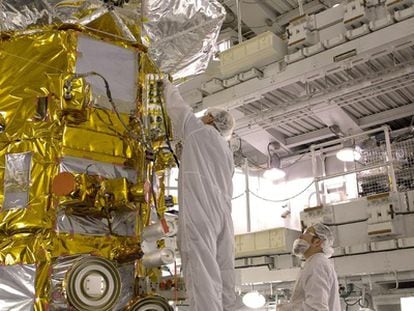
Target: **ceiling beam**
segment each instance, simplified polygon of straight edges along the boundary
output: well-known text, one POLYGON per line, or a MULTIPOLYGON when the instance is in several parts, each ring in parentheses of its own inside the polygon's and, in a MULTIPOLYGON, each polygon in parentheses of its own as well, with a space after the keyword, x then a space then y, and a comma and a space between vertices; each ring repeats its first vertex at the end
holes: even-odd
MULTIPOLYGON (((203 97, 202 106, 207 107, 220 106, 229 109, 234 109, 251 101, 252 98, 259 98, 265 94, 288 85, 303 81, 304 78, 319 74, 322 76, 331 70, 346 70, 345 65, 352 65, 348 59, 338 63, 333 61, 334 57, 341 51, 357 48, 360 62, 375 58, 378 52, 386 50, 389 51, 406 42, 411 44, 413 33, 414 35, 414 19, 405 19, 407 20, 392 25, 345 43, 340 46, 326 50, 313 56, 288 65, 283 71, 279 66, 269 65, 266 70, 266 74, 262 79, 254 78, 205 97, 203 97), (383 38, 393 38, 393 41, 384 42, 383 38)), ((360 78, 340 86, 326 94, 317 95, 309 100, 304 100, 293 103, 283 113, 290 112, 304 106, 309 106, 315 104, 365 88, 375 85, 379 85, 387 80, 410 73, 414 66, 407 65, 403 67, 397 66, 385 71, 360 78), (381 79, 378 78, 381 73, 381 79)), ((269 119, 277 116, 281 114, 280 112, 272 113, 267 114, 269 119)), ((252 120, 246 120, 248 124, 252 120)))
POLYGON ((235 131, 235 133, 245 141, 251 145, 256 149, 262 153, 267 156, 268 154, 267 147, 270 142, 278 142, 283 150, 290 152, 290 149, 286 145, 285 137, 280 133, 275 130, 270 132, 264 129, 259 125, 253 125, 246 131, 235 131))
POLYGON ((287 145, 290 149, 291 148, 314 142, 320 140, 332 137, 336 136, 335 135, 329 128, 324 128, 318 130, 288 138, 286 140, 287 145))
MULTIPOLYGON (((378 126, 391 121, 411 116, 413 116, 414 107, 414 103, 412 103, 407 105, 385 111, 361 118, 357 121, 360 127, 363 129, 379 125, 378 126)), ((318 130, 304 134, 288 138, 286 138, 286 147, 291 148, 310 143, 335 136, 327 127, 322 129, 318 130)))
POLYGON ((362 128, 367 128, 373 126, 378 125, 378 119, 381 123, 385 123, 391 121, 400 119, 414 115, 414 103, 412 103, 407 105, 392 109, 372 115, 367 116, 359 119, 358 122, 362 128))
POLYGON ((274 139, 272 140, 275 141, 279 143, 281 147, 281 149, 285 150, 287 153, 291 153, 291 149, 287 147, 286 142, 286 138, 284 134, 283 134, 279 131, 273 128, 266 129, 266 131, 269 132, 274 139))
POLYGON ((311 108, 311 109, 315 116, 328 126, 337 125, 345 135, 351 135, 362 132, 357 120, 340 107, 339 105, 333 102, 326 102, 328 103, 321 104, 311 108))
MULTIPOLYGON (((263 124, 258 123, 250 126, 251 127, 235 130, 235 134, 248 144, 255 150, 259 152, 267 158, 268 156, 268 144, 271 142, 279 142, 281 149, 287 153, 291 153, 291 151, 286 145, 285 135, 274 129, 269 129, 267 130, 263 128, 263 124)), ((236 120, 237 125, 237 120, 244 116, 242 112, 238 110, 234 110, 232 113, 236 120)), ((258 154, 257 157, 261 157, 258 154)))
MULTIPOLYGON (((294 18, 299 16, 299 8, 290 11, 277 17, 275 21, 278 25, 282 27, 287 25, 294 18)), ((324 4, 317 0, 314 0, 303 5, 304 13, 307 14, 312 14, 326 8, 324 4)))

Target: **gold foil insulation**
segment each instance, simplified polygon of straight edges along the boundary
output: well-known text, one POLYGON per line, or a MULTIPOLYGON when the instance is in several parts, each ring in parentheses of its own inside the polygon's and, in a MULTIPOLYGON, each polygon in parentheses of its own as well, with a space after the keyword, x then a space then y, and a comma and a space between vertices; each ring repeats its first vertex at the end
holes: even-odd
MULTIPOLYGON (((160 185, 159 190, 143 185, 155 182, 156 170, 163 183, 163 170, 172 164, 170 154, 164 150, 165 123, 160 109, 153 109, 153 113, 143 109, 141 92, 145 89, 145 74, 156 71, 154 65, 138 44, 123 40, 103 43, 121 47, 138 56, 136 77, 137 93, 134 101, 130 103, 133 111, 117 113, 97 105, 97 97, 86 76, 74 76, 82 53, 78 51, 79 40, 96 40, 100 33, 97 29, 109 28, 116 29, 117 17, 109 14, 104 14, 99 18, 90 22, 95 25, 94 31, 81 33, 74 29, 45 28, 22 33, 10 33, 10 38, 0 40, 0 176, 4 183, 0 183, 0 265, 35 265, 35 290, 33 306, 35 310, 47 310, 47 306, 53 299, 50 294, 50 270, 56 259, 71 255, 90 254, 103 257, 118 263, 131 262, 142 257, 139 237, 143 226, 148 225, 151 205, 156 205, 159 218, 164 214, 164 188, 160 185), (66 169, 65 162, 67 158, 94 163, 75 169, 66 169), (103 229, 77 232, 74 223, 99 224, 103 229), (144 130, 144 119, 155 117, 159 122, 144 130), (148 148, 157 156, 154 164, 146 158, 148 148), (136 173, 134 178, 116 172, 132 170, 136 173), (101 173, 103 167, 115 172, 113 176, 101 173), (120 228, 132 218, 132 222, 127 229, 120 228), (156 138, 150 136, 150 131, 157 132, 156 138), (152 191, 156 192, 155 196, 149 195, 152 191), (65 219, 65 225, 58 224, 65 219), (159 201, 155 204, 154 197, 159 201)), ((112 33, 123 37, 128 34, 120 30, 112 33)), ((156 272, 147 271, 151 276, 156 272)))

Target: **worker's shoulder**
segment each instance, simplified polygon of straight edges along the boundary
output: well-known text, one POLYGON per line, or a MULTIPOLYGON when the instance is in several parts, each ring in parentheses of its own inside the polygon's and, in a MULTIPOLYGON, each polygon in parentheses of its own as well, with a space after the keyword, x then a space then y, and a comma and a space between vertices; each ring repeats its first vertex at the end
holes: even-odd
POLYGON ((313 268, 318 268, 322 270, 329 270, 333 268, 333 264, 330 259, 329 259, 322 253, 317 253, 312 256, 311 260, 309 260, 308 265, 309 266, 313 268))
POLYGON ((196 130, 192 133, 192 139, 196 140, 198 143, 209 144, 220 145, 227 146, 227 144, 224 139, 220 134, 214 127, 206 125, 203 125, 202 127, 196 130))

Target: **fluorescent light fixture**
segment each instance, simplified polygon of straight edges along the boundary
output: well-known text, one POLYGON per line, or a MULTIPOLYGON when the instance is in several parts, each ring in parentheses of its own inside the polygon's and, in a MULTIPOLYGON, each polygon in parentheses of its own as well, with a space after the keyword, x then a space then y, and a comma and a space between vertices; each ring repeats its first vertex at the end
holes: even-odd
POLYGON ((263 295, 256 291, 252 291, 245 294, 242 299, 244 305, 250 308, 255 309, 263 307, 265 305, 266 301, 265 297, 263 295))
POLYGON ((361 154, 353 148, 351 147, 344 147, 336 153, 336 157, 340 160, 344 162, 350 162, 357 161, 361 158, 361 154))
POLYGON ((401 306, 401 311, 410 311, 414 310, 414 297, 402 297, 400 298, 401 306))
POLYGON ((266 170, 263 175, 264 178, 271 180, 278 180, 284 177, 285 177, 286 173, 282 170, 278 168, 272 168, 267 170, 266 170))
POLYGON ((203 110, 196 112, 195 115, 198 119, 199 118, 203 117, 205 113, 207 110, 208 109, 203 109, 203 110))

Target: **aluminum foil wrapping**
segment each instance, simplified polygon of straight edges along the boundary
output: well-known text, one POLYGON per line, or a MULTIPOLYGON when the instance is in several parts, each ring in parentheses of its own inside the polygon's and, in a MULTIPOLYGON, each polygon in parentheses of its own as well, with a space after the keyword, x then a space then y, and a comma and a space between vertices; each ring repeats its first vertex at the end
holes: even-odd
POLYGON ((43 0, 39 1, 38 0, 32 1, 22 0, 0 1, 0 10, 1 14, 0 27, 0 31, 7 31, 21 29, 25 29, 29 26, 34 24, 43 25, 52 23, 56 18, 53 8, 49 3, 50 1, 43 0))
POLYGON ((114 308, 114 310, 125 310, 125 306, 133 299, 135 290, 135 268, 133 264, 126 264, 118 266, 118 270, 121 276, 121 293, 120 298, 117 304, 114 308))
MULTIPOLYGON (((74 233, 79 234, 101 236, 113 234, 121 236, 136 236, 136 211, 126 212, 121 212, 113 214, 110 219, 90 216, 81 216, 68 214, 62 209, 58 209, 56 221, 56 231, 63 233, 74 233)), ((98 175, 108 179, 124 177, 128 179, 131 183, 137 183, 137 172, 130 168, 110 163, 101 162, 83 158, 78 158, 69 156, 65 156, 61 159, 60 166, 60 172, 82 173, 86 173, 94 175, 98 175)))
POLYGON ((166 235, 166 233, 162 224, 160 223, 156 223, 145 227, 143 230, 142 235, 143 240, 150 242, 156 241, 156 240, 160 239, 166 235))
MULTIPOLYGON (((35 265, 36 267, 35 271, 36 275, 34 279, 34 294, 37 299, 32 300, 35 310, 44 310, 43 306, 47 303, 48 297, 49 271, 55 237, 53 233, 45 231, 36 234, 24 233, 15 234, 11 236, 0 237, 0 267, 4 266, 35 265)), ((13 296, 8 296, 8 298, 4 299, 0 296, 0 310, 15 310, 14 308, 8 309, 1 309, 4 303, 9 299, 11 304, 14 300, 13 296)), ((2 278, 7 276, 0 274, 0 285, 7 281, 2 278)), ((21 297, 14 297, 18 299, 13 303, 19 303, 21 297)))
MULTIPOLYGON (((107 258, 115 259, 121 262, 125 260, 128 262, 140 256, 140 249, 136 242, 136 239, 111 237, 87 237, 79 235, 67 234, 55 234, 46 233, 37 235, 25 234, 20 234, 9 237, 2 237, 0 245, 0 267, 5 264, 8 265, 36 264, 35 291, 35 298, 34 304, 35 310, 45 310, 44 306, 48 304, 51 298, 50 285, 50 268, 54 258, 64 256, 72 256, 64 254, 71 254, 76 257, 80 254, 90 253, 107 258)), ((134 279, 133 273, 129 273, 130 279, 125 279, 122 281, 129 289, 134 279)), ((2 304, 8 299, 2 299, 1 294, 1 284, 0 287, 0 301, 2 304)), ((0 272, 0 284, 5 283, 0 272)))
POLYGON ((135 183, 137 182, 137 172, 133 169, 122 166, 116 165, 111 164, 113 163, 107 163, 96 161, 90 159, 80 158, 68 156, 61 157, 60 166, 60 172, 66 172, 83 173, 88 172, 89 174, 98 175, 107 178, 113 178, 126 177, 130 182, 135 183))
POLYGON ((29 189, 31 166, 31 152, 26 152, 24 153, 20 153, 6 154, 6 163, 4 183, 4 194, 3 209, 24 208, 27 206, 29 199, 29 189))
POLYGON ((0 213, 0 231, 11 233, 26 231, 42 230, 48 228, 52 228, 53 220, 50 211, 49 189, 51 178, 57 171, 57 165, 39 157, 39 153, 35 155, 34 151, 38 151, 37 145, 43 150, 49 150, 52 155, 56 153, 45 145, 41 147, 42 141, 33 140, 9 145, 0 151, 0 160, 1 166, 6 167, 5 172, 0 169, 0 175, 4 175, 4 196, 2 201, 0 196, 0 204, 4 205, 0 213), (18 166, 22 170, 16 170, 18 166))
POLYGON ((133 10, 115 7, 98 0, 77 1, 67 0, 36 0, 32 1, 24 0, 8 0, 6 1, 0 1, 0 31, 7 31, 24 30, 30 28, 54 24, 72 24, 81 26, 93 31, 99 32, 100 36, 108 36, 113 39, 116 38, 133 43, 140 43, 140 30, 136 23, 139 18, 137 10, 133 10))
POLYGON ((175 78, 180 78, 201 73, 206 69, 210 59, 214 52, 213 48, 225 17, 225 9, 217 0, 173 0, 169 1, 159 0, 143 0, 143 36, 149 43, 149 53, 163 72, 169 73, 175 78))
POLYGON ((142 239, 147 242, 153 242, 160 239, 164 237, 171 236, 175 235, 177 230, 176 226, 174 222, 170 220, 168 220, 164 223, 168 226, 168 230, 166 233, 166 228, 164 228, 164 225, 160 222, 149 225, 144 228, 142 234, 142 239))
POLYGON ((125 236, 136 236, 136 228, 137 226, 136 222, 137 216, 137 212, 133 211, 133 212, 120 213, 115 216, 111 221, 112 223, 111 222, 112 233, 116 235, 125 236))
MULTIPOLYGON (((35 234, 26 233, 16 234, 12 236, 0 236, 0 267, 4 265, 36 264, 35 291, 36 298, 35 305, 35 310, 42 310, 42 303, 46 303, 49 299, 50 266, 54 258, 71 255, 76 256, 80 254, 92 254, 121 262, 129 262, 141 256, 141 251, 136 239, 130 237, 100 236, 88 236, 72 234, 56 234, 49 231, 35 234)), ((0 301, 3 305, 4 300, 1 297, 1 285, 0 286, 0 301)), ((4 282, 0 272, 0 284, 4 282)), ((132 280, 125 280, 125 282, 132 282, 132 280)))
POLYGON ((89 216, 84 216, 68 215, 61 209, 58 213, 56 221, 56 231, 62 233, 73 233, 86 235, 103 236, 111 234, 122 236, 136 236, 135 228, 136 212, 114 214, 114 217, 108 221, 108 219, 89 216))
POLYGON ((52 266, 50 278, 51 283, 50 296, 51 299, 50 304, 50 309, 55 311, 60 310, 65 310, 69 309, 64 293, 64 287, 63 282, 65 278, 66 274, 72 265, 77 261, 86 255, 81 254, 79 255, 65 256, 59 257, 56 259, 52 266))
POLYGON ((34 309, 35 291, 36 265, 20 265, 0 266, 0 302, 1 300, 0 310, 26 311, 30 311, 34 309))
POLYGON ((82 234, 86 235, 103 236, 110 234, 109 229, 108 221, 105 219, 95 217, 85 216, 67 215, 64 210, 59 210, 57 215, 56 224, 56 231, 60 233, 82 234))
POLYGON ((158 267, 169 264, 173 263, 175 258, 175 254, 173 249, 169 248, 165 248, 159 249, 146 253, 143 258, 143 265, 147 268, 158 267))

